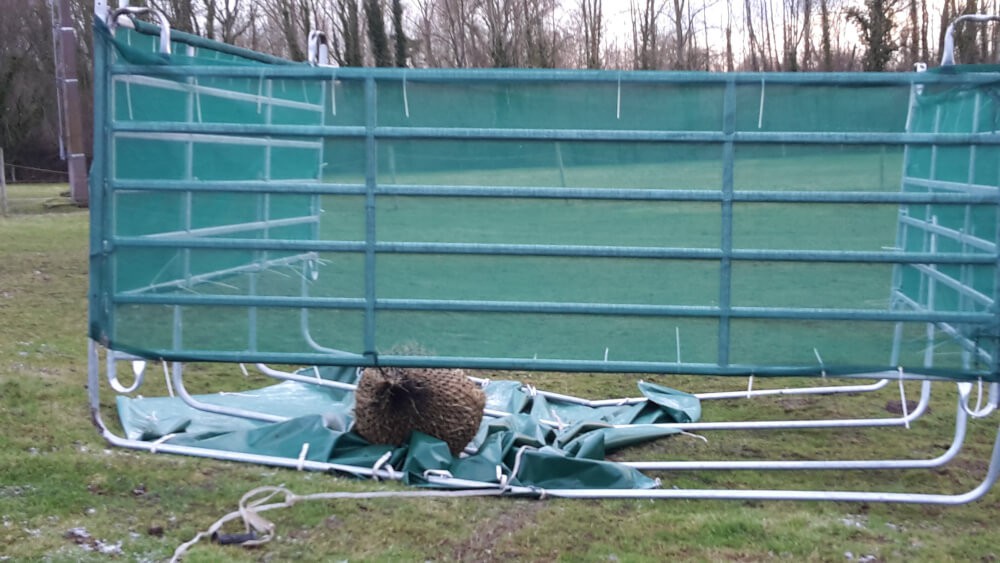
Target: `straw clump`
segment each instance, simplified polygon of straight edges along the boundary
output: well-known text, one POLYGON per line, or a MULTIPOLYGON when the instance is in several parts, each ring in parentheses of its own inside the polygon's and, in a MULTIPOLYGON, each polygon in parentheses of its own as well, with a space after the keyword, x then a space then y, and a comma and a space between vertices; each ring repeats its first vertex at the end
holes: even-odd
POLYGON ((377 367, 365 369, 357 387, 355 398, 355 431, 371 443, 397 445, 406 444, 412 431, 419 431, 445 441, 454 455, 460 453, 476 434, 481 421, 486 400, 483 391, 468 379, 461 369, 377 367))

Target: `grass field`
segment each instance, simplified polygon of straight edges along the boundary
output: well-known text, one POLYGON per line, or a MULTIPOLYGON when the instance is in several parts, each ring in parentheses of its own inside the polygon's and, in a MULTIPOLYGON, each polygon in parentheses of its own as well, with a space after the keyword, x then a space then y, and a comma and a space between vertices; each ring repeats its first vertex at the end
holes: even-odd
MULTIPOLYGON (((176 547, 232 509, 244 492, 256 486, 284 484, 296 492, 396 490, 398 485, 240 464, 109 449, 90 423, 86 399, 87 211, 41 203, 56 202, 64 186, 11 186, 13 215, 0 221, 0 473, 0 561, 154 561, 167 559, 176 547)), ((203 543, 194 548, 187 561, 318 561, 363 560, 568 561, 757 560, 832 561, 994 561, 1000 554, 995 541, 995 524, 1000 514, 1000 490, 973 504, 954 508, 871 504, 704 501, 599 501, 484 499, 456 500, 379 500, 308 503, 268 514, 278 529, 276 541, 254 550, 203 543)), ((813 458, 934 457, 949 444, 954 392, 943 385, 932 395, 931 412, 908 429, 706 433, 708 444, 691 437, 677 437, 615 453, 614 459, 813 458)), ((806 472, 683 472, 659 474, 665 486, 864 489, 965 491, 981 479, 996 423, 995 417, 973 423, 964 453, 949 466, 932 471, 806 472)), ((897 394, 891 391, 865 396, 739 400, 705 405, 705 419, 883 416, 897 394)), ((598 398, 634 394, 634 376, 575 374, 513 374, 541 388, 598 398)), ((246 378, 231 366, 194 365, 188 372, 192 392, 261 386, 259 377, 246 378)), ((653 377, 655 381, 690 391, 732 389, 746 382, 689 377, 653 377)), ((145 394, 162 394, 162 382, 153 380, 145 394)), ((806 381, 770 380, 766 385, 801 385, 806 381)), ((105 420, 114 420, 110 402, 104 408, 105 420)), ((913 400, 918 389, 910 383, 906 395, 913 400)))

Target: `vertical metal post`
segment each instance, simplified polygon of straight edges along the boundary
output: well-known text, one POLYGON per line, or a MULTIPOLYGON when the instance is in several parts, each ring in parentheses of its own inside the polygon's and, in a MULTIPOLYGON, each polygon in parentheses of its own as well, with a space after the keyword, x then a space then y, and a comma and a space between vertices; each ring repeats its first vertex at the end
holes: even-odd
POLYGON ((94 175, 101 183, 94 186, 94 191, 90 194, 90 280, 88 293, 90 337, 102 343, 111 335, 109 321, 112 317, 108 283, 110 279, 109 262, 111 226, 110 215, 107 209, 105 193, 110 169, 111 133, 107 121, 111 112, 109 107, 110 79, 107 69, 109 55, 107 44, 100 38, 94 40, 93 48, 94 66, 93 83, 94 125, 93 129, 94 175))
POLYGON ((8 214, 8 203, 6 187, 5 170, 5 165, 3 149, 4 148, 0 147, 0 210, 5 218, 8 214))
POLYGON ((365 107, 366 203, 365 289, 364 352, 373 354, 376 350, 376 324, 375 315, 376 283, 375 279, 376 259, 375 247, 376 241, 376 198, 375 194, 378 168, 377 142, 375 136, 375 129, 377 122, 377 93, 375 79, 370 76, 365 79, 365 107))
POLYGON ((736 115, 736 105, 735 82, 731 79, 726 82, 724 97, 723 118, 723 131, 725 138, 722 151, 723 165, 722 175, 721 228, 721 239, 720 246, 722 253, 720 264, 719 306, 720 310, 718 333, 718 363, 720 367, 729 365, 730 340, 731 289, 732 267, 731 261, 733 230, 733 205, 735 148, 733 138, 735 133, 736 115))
POLYGON ((68 0, 53 0, 52 5, 57 28, 55 34, 58 46, 55 53, 58 98, 61 105, 62 131, 65 136, 66 160, 68 169, 71 197, 74 203, 83 206, 89 205, 86 158, 84 151, 84 144, 77 60, 77 46, 79 42, 73 23, 68 0))

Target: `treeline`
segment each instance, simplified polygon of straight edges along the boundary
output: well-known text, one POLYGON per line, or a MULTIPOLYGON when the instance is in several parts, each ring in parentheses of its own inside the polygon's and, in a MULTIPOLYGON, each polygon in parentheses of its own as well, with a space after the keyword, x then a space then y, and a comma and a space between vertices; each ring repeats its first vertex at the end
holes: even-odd
MULTIPOLYGON (((1000 13, 1000 0, 152 0, 134 2, 162 10, 174 28, 291 59, 306 59, 308 32, 319 29, 329 35, 332 61, 341 66, 475 67, 513 67, 668 70, 749 71, 865 71, 910 70, 917 61, 933 65, 941 57, 945 26, 962 13, 1000 13)), ((9 164, 45 168, 58 168, 58 116, 55 90, 50 0, 0 0, 0 119, 0 142, 9 164)), ((996 62, 1000 43, 1000 25, 964 25, 956 33, 957 60, 967 63, 996 62)), ((90 92, 92 0, 70 0, 79 39, 79 62, 83 92, 90 92)), ((90 131, 90 99, 84 99, 84 130, 90 131)), ((31 170, 21 168, 18 177, 31 177, 31 170)))

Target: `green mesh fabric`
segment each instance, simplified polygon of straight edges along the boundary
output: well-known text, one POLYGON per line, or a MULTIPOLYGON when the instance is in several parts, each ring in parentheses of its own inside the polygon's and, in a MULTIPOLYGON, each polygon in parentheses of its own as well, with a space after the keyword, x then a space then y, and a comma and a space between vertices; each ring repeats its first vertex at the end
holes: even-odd
POLYGON ((120 30, 113 37, 98 25, 91 310, 91 336, 117 349, 177 360, 262 361, 340 365, 415 365, 567 370, 747 374, 846 374, 895 369, 954 377, 996 379, 997 318, 995 309, 998 173, 997 67, 965 67, 921 74, 727 74, 585 71, 360 69, 284 64, 190 36, 175 36, 174 56, 157 55, 154 29, 120 30))

